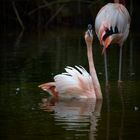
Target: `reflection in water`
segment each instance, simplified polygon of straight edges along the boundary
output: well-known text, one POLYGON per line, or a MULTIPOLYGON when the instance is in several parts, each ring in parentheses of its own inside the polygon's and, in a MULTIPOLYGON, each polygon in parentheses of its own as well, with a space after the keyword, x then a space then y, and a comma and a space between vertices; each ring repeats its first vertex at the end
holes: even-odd
POLYGON ((107 115, 106 122, 107 120, 106 131, 106 140, 109 140, 110 136, 110 102, 109 91, 109 87, 106 87, 105 90, 106 99, 107 105, 107 115))
POLYGON ((53 111, 54 113, 55 124, 64 128, 65 130, 70 131, 76 131, 75 136, 82 136, 87 135, 87 132, 89 132, 89 138, 90 140, 94 140, 97 132, 98 118, 99 120, 101 110, 102 102, 101 100, 97 101, 93 99, 73 99, 67 100, 69 99, 62 100, 64 99, 55 102, 55 99, 42 98, 42 103, 38 104, 40 105, 40 109, 42 109, 45 111, 53 111))
POLYGON ((125 111, 125 102, 123 92, 123 87, 119 87, 121 88, 118 88, 118 92, 120 97, 122 110, 121 113, 120 127, 119 134, 119 138, 120 140, 123 139, 123 133, 124 129, 123 131, 124 127, 124 123, 125 111))
POLYGON ((107 140, 111 140, 116 136, 119 140, 123 140, 124 138, 124 132, 125 134, 124 125, 126 117, 129 117, 126 114, 126 107, 125 103, 127 99, 126 98, 124 95, 124 86, 122 83, 118 88, 118 89, 117 93, 119 98, 118 97, 120 104, 117 106, 119 107, 119 111, 116 112, 115 108, 113 109, 112 110, 112 105, 111 94, 114 94, 110 92, 110 88, 106 88, 105 91, 106 109, 107 107, 106 120, 106 135, 105 139, 107 140), (116 126, 117 130, 118 128, 118 133, 114 134, 111 132, 113 128, 114 130, 116 126), (115 119, 118 117, 119 117, 119 119, 115 119), (117 123, 117 124, 114 123, 118 122, 117 123))

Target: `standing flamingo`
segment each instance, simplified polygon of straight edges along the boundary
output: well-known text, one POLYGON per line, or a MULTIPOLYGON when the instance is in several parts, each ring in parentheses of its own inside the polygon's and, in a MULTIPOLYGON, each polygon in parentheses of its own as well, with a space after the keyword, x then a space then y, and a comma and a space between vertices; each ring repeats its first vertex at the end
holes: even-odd
POLYGON ((67 66, 65 69, 66 72, 59 74, 54 77, 54 82, 44 83, 46 84, 39 85, 39 87, 46 91, 48 91, 53 97, 70 98, 87 98, 102 99, 102 94, 99 82, 97 76, 96 71, 94 65, 92 50, 92 44, 93 40, 92 27, 91 25, 88 25, 88 29, 85 34, 85 40, 87 47, 87 53, 89 65, 89 67, 90 75, 83 67, 79 66, 75 66, 75 68, 67 66))
POLYGON ((108 77, 107 66, 106 49, 110 44, 115 43, 119 44, 120 48, 119 68, 119 73, 118 82, 121 82, 121 76, 122 58, 122 47, 124 42, 128 36, 129 32, 130 22, 130 16, 127 10, 124 5, 123 5, 119 3, 118 4, 119 0, 114 0, 115 3, 109 3, 102 7, 98 13, 95 20, 95 27, 96 33, 100 42, 100 44, 104 46, 103 50, 104 56, 105 69, 106 81, 106 85, 108 85, 108 77))

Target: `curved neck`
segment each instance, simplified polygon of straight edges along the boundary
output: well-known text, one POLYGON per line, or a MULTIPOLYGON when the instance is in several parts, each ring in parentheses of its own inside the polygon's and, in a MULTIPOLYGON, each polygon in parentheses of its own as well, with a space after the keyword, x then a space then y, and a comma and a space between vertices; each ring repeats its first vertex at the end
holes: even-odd
POLYGON ((96 72, 94 65, 93 56, 92 49, 92 45, 88 45, 90 46, 87 46, 87 53, 89 65, 89 70, 92 78, 93 84, 95 91, 95 92, 97 99, 102 99, 102 94, 100 86, 96 72))

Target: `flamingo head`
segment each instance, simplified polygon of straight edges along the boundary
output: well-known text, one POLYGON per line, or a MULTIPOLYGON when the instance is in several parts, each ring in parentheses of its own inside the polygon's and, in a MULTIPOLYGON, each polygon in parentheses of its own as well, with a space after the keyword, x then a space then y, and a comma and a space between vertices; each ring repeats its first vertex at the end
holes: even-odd
POLYGON ((92 46, 93 39, 92 26, 90 23, 88 26, 87 32, 86 30, 85 35, 85 41, 88 47, 92 46))
POLYGON ((120 34, 116 25, 113 29, 112 26, 110 27, 106 27, 100 28, 99 36, 100 44, 104 46, 103 51, 102 50, 103 54, 105 50, 110 44, 116 43, 120 45, 121 46, 123 42, 123 36, 121 32, 120 34))

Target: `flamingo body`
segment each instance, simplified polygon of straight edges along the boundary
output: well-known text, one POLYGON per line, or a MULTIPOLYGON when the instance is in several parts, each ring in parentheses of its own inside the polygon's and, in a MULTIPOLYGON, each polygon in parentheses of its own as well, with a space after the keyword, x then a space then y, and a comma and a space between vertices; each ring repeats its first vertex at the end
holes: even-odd
POLYGON ((57 95, 62 98, 94 98, 96 99, 94 88, 92 81, 92 79, 89 73, 82 67, 75 66, 75 68, 73 67, 66 67, 65 70, 67 72, 60 74, 56 75, 54 78, 54 82, 46 83, 39 86, 44 90, 48 91, 51 95, 55 96, 57 95))
POLYGON ((130 21, 130 16, 127 10, 122 4, 116 3, 108 3, 103 7, 101 8, 96 17, 95 22, 95 27, 96 33, 99 39, 101 45, 103 45, 105 49, 106 48, 112 43, 116 43, 122 46, 124 41, 125 41, 129 33, 130 21))

